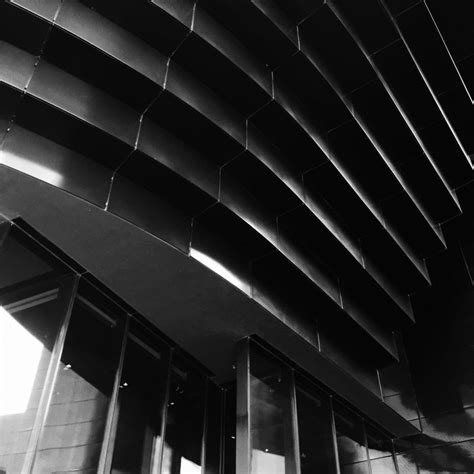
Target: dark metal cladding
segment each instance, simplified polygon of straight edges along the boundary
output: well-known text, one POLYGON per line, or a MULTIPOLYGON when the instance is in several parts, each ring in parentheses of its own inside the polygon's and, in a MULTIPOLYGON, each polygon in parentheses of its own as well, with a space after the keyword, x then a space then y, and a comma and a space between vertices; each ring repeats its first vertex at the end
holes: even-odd
MULTIPOLYGON (((18 213, 41 225, 50 239, 59 239, 86 269, 95 260, 78 250, 86 241, 88 215, 95 230, 93 255, 105 252, 110 263, 138 235, 137 242, 160 242, 169 261, 164 285, 179 281, 179 273, 202 280, 173 320, 169 308, 189 281, 172 290, 160 309, 167 308, 168 318, 161 329, 224 380, 228 377, 233 343, 254 333, 263 338, 308 371, 399 436, 415 429, 382 402, 378 372, 404 358, 403 346, 394 334, 416 322, 413 294, 426 295, 433 281, 430 258, 452 251, 443 224, 460 220, 465 209, 459 198, 472 180, 474 69, 474 49, 465 49, 468 26, 455 30, 456 14, 446 17, 438 1, 271 0, 50 0, 0 0, 0 211, 18 213), (223 331, 203 329, 208 346, 215 344, 225 355, 211 357, 193 340, 191 328, 179 334, 194 297, 203 304, 193 328, 215 324, 223 331), (51 215, 73 222, 82 218, 78 231, 60 228, 51 215), (230 300, 214 304, 205 293, 218 287, 230 300), (191 257, 228 280, 217 284, 191 257), (120 244, 120 228, 132 233, 120 244), (248 314, 240 316, 229 301, 248 314)), ((122 289, 126 283, 104 264, 96 271, 122 289)), ((148 255, 143 250, 120 270, 129 271, 148 255)), ((158 303, 149 282, 139 297, 158 303)), ((142 311, 147 317, 158 312, 150 301, 142 311)), ((151 265, 144 267, 142 278, 153 280, 151 265)), ((474 264, 467 250, 470 271, 474 264)))

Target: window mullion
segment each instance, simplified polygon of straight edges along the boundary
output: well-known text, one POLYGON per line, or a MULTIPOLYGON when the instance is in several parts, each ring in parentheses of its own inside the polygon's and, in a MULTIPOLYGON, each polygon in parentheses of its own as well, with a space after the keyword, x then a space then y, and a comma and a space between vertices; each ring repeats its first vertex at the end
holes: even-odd
POLYGON ((107 415, 98 469, 98 474, 105 474, 110 472, 112 460, 113 449, 116 433, 118 414, 118 400, 124 361, 129 329, 130 315, 127 314, 123 333, 121 349, 119 361, 115 376, 113 389, 107 415))

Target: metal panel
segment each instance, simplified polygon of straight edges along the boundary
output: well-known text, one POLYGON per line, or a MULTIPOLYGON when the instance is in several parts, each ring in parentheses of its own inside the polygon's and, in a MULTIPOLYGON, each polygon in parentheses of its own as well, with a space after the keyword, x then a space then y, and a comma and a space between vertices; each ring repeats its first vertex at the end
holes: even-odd
POLYGON ((150 120, 145 118, 142 123, 140 138, 138 144, 138 150, 151 157, 177 173, 213 197, 217 197, 219 182, 218 168, 206 161, 206 157, 190 148, 181 140, 159 127, 150 120))
POLYGON ((134 145, 139 125, 139 113, 112 98, 96 88, 44 61, 40 61, 33 78, 28 89, 28 93, 67 112, 117 138, 131 146, 134 145))
POLYGON ((186 252, 189 246, 192 216, 202 211, 215 202, 213 197, 201 190, 183 177, 154 159, 139 152, 135 152, 120 168, 113 181, 108 206, 108 210, 129 220, 186 252))
POLYGON ((0 40, 0 81, 21 90, 25 89, 29 82, 33 74, 35 65, 37 58, 33 55, 26 52, 10 44, 0 40))
POLYGON ((148 106, 161 90, 160 85, 123 63, 117 60, 103 51, 60 28, 53 28, 43 51, 42 59, 81 79, 87 83, 104 91, 109 95, 129 105, 141 113, 148 106))
POLYGON ((183 252, 188 254, 191 235, 191 217, 186 215, 181 209, 164 199, 158 194, 148 191, 127 178, 117 175, 114 180, 107 208, 109 212, 127 220, 147 232, 158 237, 183 252))
POLYGON ((150 0, 153 4, 165 11, 171 16, 176 19, 189 28, 191 28, 195 6, 195 2, 192 0, 150 0))
POLYGON ((209 45, 216 49, 223 55, 230 60, 262 88, 262 90, 271 96, 272 91, 270 71, 259 61, 252 54, 240 41, 220 24, 197 3, 196 8, 193 30, 196 34, 200 35, 209 45))
POLYGON ((166 68, 166 58, 157 51, 125 30, 119 27, 100 15, 89 9, 76 0, 65 0, 57 19, 56 24, 87 42, 92 44, 160 85, 163 84, 166 68))
POLYGON ((77 195, 102 207, 105 205, 112 171, 75 152, 27 130, 15 124, 8 134, 0 152, 0 162, 10 167, 77 195))
POLYGON ((245 144, 240 144, 224 131, 194 108, 167 90, 161 93, 146 113, 146 117, 164 129, 170 132, 190 148, 198 152, 205 161, 207 166, 219 167, 237 155, 244 150, 245 144))
POLYGON ((26 51, 35 55, 40 54, 51 28, 50 23, 22 8, 19 8, 13 4, 7 1, 2 1, 0 4, 0 28, 2 39, 26 51))
POLYGON ((205 117, 212 121, 215 125, 223 130, 240 144, 245 144, 245 124, 235 112, 224 101, 219 98, 209 89, 204 85, 200 83, 178 66, 175 62, 171 61, 167 78, 166 88, 181 100, 189 105, 199 112, 205 117))
POLYGON ((21 7, 49 21, 53 21, 55 18, 62 4, 62 0, 6 0, 13 4, 21 7))
POLYGON ((16 111, 15 123, 29 130, 90 158, 113 169, 127 157, 132 149, 132 146, 114 137, 78 118, 31 95, 25 94, 16 111))
POLYGON ((7 86, 3 83, 0 83, 0 144, 2 143, 5 136, 10 127, 16 110, 21 100, 22 96, 21 91, 13 87, 7 86))
POLYGON ((5 167, 0 167, 1 213, 20 213, 49 238, 134 306, 151 321, 158 325, 162 331, 191 353, 218 376, 218 380, 230 380, 236 375, 232 368, 235 342, 249 334, 258 334, 279 351, 369 416, 397 435, 416 433, 415 428, 386 406, 358 382, 276 318, 231 285, 197 262, 174 250, 168 245, 120 219, 44 183, 5 167))

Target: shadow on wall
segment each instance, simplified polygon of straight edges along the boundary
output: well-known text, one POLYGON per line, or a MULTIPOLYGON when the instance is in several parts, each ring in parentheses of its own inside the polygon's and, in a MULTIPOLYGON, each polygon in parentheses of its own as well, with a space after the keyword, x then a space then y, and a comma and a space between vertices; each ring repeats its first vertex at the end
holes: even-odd
POLYGON ((415 295, 413 302, 417 323, 403 334, 414 390, 402 390, 395 379, 390 381, 388 376, 386 390, 398 391, 399 412, 404 415, 416 413, 416 418, 411 421, 422 429, 422 434, 396 441, 400 472, 453 472, 474 473, 474 288, 467 272, 459 246, 453 245, 454 250, 449 250, 430 263, 433 286, 425 292, 415 295))

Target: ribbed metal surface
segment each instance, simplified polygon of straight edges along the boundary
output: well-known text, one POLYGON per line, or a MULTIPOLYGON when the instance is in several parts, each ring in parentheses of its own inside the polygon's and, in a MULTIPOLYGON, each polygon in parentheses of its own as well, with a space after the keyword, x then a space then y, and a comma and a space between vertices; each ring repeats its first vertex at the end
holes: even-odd
POLYGON ((465 143, 467 114, 459 112, 472 107, 467 94, 443 105, 444 97, 459 87, 460 77, 427 4, 403 5, 399 2, 336 0, 330 2, 215 0, 190 1, 142 0, 14 0, 0 2, 0 162, 80 197, 139 226, 186 253, 216 261, 245 292, 324 353, 324 340, 318 336, 317 325, 332 335, 350 334, 352 344, 378 367, 398 357, 392 332, 413 322, 410 295, 430 284, 424 259, 446 249, 440 224, 462 213, 454 189, 472 179, 471 143, 465 143))

